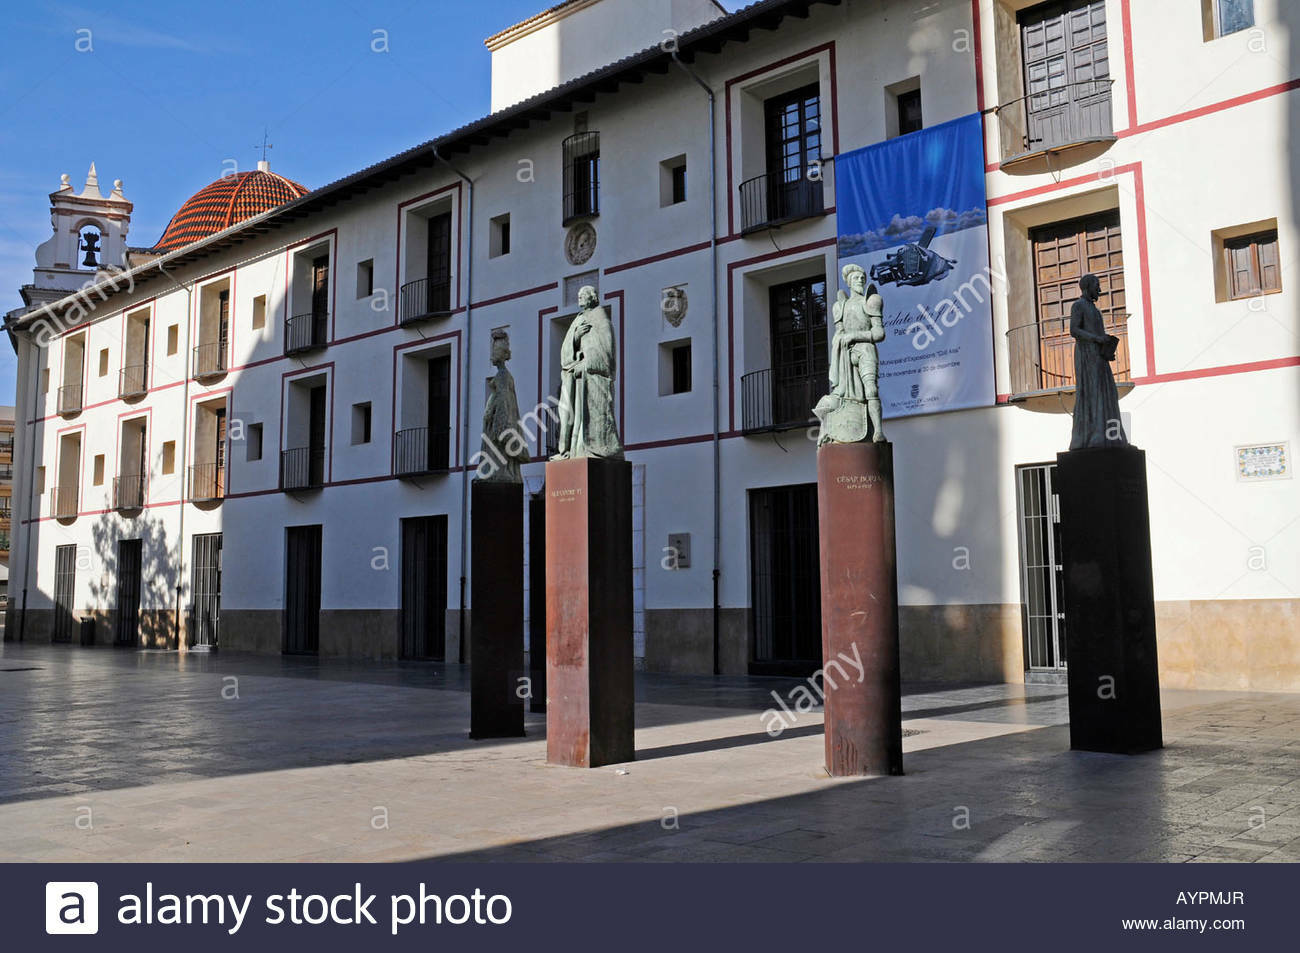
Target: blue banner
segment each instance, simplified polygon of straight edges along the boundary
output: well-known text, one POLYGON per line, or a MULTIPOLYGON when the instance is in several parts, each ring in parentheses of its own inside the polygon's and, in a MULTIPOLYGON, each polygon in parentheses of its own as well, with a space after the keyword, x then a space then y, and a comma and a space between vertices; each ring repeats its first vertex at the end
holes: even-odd
POLYGON ((835 165, 839 265, 860 264, 883 299, 887 338, 878 346, 880 363, 879 388, 886 417, 895 417, 992 405, 996 402, 992 340, 992 297, 995 278, 990 268, 981 116, 975 114, 838 156, 835 165))

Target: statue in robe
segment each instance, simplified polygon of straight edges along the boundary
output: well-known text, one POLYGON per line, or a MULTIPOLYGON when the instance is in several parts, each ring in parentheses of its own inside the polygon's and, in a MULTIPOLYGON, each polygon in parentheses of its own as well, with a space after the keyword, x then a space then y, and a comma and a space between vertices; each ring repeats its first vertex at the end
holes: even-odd
POLYGON ((852 443, 869 439, 876 443, 885 441, 878 385, 879 358, 876 345, 886 337, 883 319, 883 302, 874 285, 867 286, 865 270, 856 264, 848 264, 841 271, 849 293, 840 290, 832 310, 834 325, 829 368, 830 394, 819 401, 814 412, 821 422, 819 446, 829 442, 852 443))
POLYGON ((1075 343, 1075 402, 1070 450, 1128 445, 1119 408, 1118 392, 1110 366, 1116 355, 1119 338, 1107 333, 1103 317, 1096 303, 1101 294, 1100 282, 1096 275, 1086 274, 1080 280, 1081 295, 1071 307, 1070 331, 1075 343))
POLYGON ((481 449, 477 471, 479 479, 492 482, 523 483, 519 466, 530 459, 527 444, 520 432, 520 417, 514 380, 505 364, 511 357, 509 338, 505 329, 496 329, 492 331, 490 361, 497 369, 496 375, 488 379, 488 393, 483 416, 481 449))
POLYGON ((623 446, 617 430, 614 406, 614 380, 616 372, 616 355, 612 323, 606 310, 599 305, 596 290, 591 286, 583 286, 579 292, 580 311, 571 324, 563 340, 560 353, 561 383, 559 403, 560 430, 555 460, 590 457, 622 460, 623 446))

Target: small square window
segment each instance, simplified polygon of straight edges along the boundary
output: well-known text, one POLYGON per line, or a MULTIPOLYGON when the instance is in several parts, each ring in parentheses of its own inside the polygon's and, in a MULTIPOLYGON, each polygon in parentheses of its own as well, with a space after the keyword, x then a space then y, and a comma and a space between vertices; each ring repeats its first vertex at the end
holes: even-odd
POLYGON ((97 454, 93 459, 93 486, 101 486, 104 482, 105 456, 102 454, 97 454))
POLYGON ((490 238, 489 257, 497 257, 509 254, 511 247, 511 223, 509 214, 503 214, 490 219, 490 238))
POLYGON ((371 442, 371 434, 372 412, 370 402, 353 404, 352 409, 352 418, 351 441, 353 445, 367 444, 371 442))
POLYGON ((919 75, 885 87, 886 111, 886 138, 893 138, 918 131, 923 128, 922 103, 920 80, 919 75))
POLYGON ((666 207, 685 202, 687 195, 687 165, 685 154, 660 162, 660 207, 666 207))
POLYGON ((266 323, 266 313, 267 299, 266 295, 259 295, 254 298, 252 304, 252 328, 255 330, 260 330, 264 328, 266 323))
POLYGON ((109 369, 109 350, 105 348, 99 352, 99 368, 98 373, 100 377, 107 376, 109 369))
POLYGON ((1202 0, 1202 14, 1204 39, 1208 41, 1255 27, 1255 18, 1253 0, 1202 0))
POLYGON ((176 444, 174 440, 164 442, 162 449, 162 473, 166 475, 174 474, 175 470, 176 444))
POLYGON ((246 429, 247 461, 253 461, 261 460, 263 452, 263 424, 259 422, 248 425, 246 429))
POLYGON ((175 355, 178 349, 178 325, 174 324, 168 327, 167 336, 167 350, 166 352, 168 356, 175 355))
POLYGON ((1216 300, 1220 302, 1250 298, 1282 291, 1279 243, 1276 219, 1225 229, 1212 232, 1212 244, 1217 258, 1215 276, 1216 300))
POLYGON ((370 297, 374 291, 374 263, 372 258, 358 263, 357 270, 356 284, 357 288, 356 295, 358 299, 370 297))
POLYGON ((690 339, 679 340, 660 344, 660 396, 668 396, 690 392, 692 388, 692 348, 690 339))

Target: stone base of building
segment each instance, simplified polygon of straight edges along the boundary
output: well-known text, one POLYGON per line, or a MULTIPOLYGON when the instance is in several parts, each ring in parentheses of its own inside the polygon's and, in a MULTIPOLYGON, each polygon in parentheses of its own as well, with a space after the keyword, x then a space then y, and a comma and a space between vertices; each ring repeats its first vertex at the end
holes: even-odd
MULTIPOLYGON (((676 609, 646 609, 644 671, 674 674, 713 674, 713 609, 680 608, 676 609)), ((748 673, 750 612, 748 608, 722 608, 719 614, 719 666, 722 675, 743 675, 748 673)))

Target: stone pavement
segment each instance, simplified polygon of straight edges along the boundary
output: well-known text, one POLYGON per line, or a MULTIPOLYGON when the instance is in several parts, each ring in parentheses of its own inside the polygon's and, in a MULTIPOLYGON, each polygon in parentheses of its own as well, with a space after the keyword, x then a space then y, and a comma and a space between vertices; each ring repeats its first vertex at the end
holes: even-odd
POLYGON ((528 738, 502 742, 469 741, 467 672, 442 664, 321 662, 315 659, 166 653, 7 644, 0 647, 0 861, 257 861, 434 859, 464 861, 858 861, 1300 861, 1300 695, 1170 691, 1163 696, 1166 750, 1133 758, 1069 752, 1064 686, 911 687, 904 698, 906 777, 830 780, 822 768, 821 715, 810 713, 775 740, 765 733, 761 713, 795 683, 776 679, 637 676, 637 762, 588 772, 545 765, 544 715, 528 715, 528 738))

